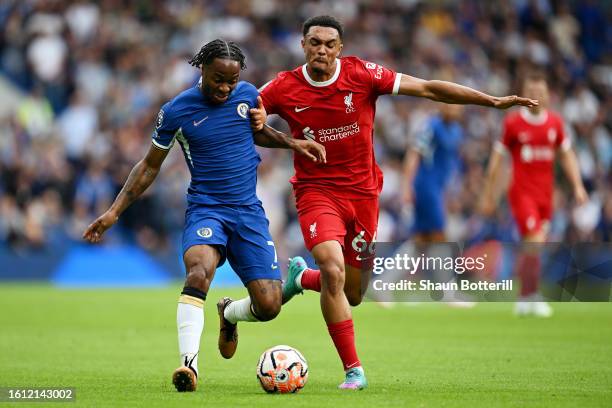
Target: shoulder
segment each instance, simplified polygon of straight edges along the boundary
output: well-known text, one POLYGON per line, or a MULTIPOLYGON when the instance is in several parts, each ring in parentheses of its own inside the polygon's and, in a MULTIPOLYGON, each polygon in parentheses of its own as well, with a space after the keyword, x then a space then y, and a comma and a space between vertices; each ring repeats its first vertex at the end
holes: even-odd
POLYGON ((384 66, 375 62, 370 61, 362 59, 356 56, 347 56, 342 58, 342 67, 348 71, 357 71, 366 73, 370 75, 374 75, 379 74, 384 68, 384 66))
POLYGON ((164 109, 166 114, 175 113, 180 110, 187 106, 196 102, 201 95, 200 94, 197 86, 192 86, 177 95, 164 105, 164 109))
POLYGON ((348 56, 341 58, 341 65, 342 73, 356 75, 366 75, 368 70, 373 70, 377 67, 375 63, 363 60, 358 57, 354 56, 348 56))
POLYGON ((256 87, 251 83, 247 81, 240 81, 237 86, 236 89, 237 91, 242 92, 253 93, 253 92, 257 93, 258 91, 256 87))
POLYGON ((561 115, 557 112, 552 110, 548 110, 549 120, 556 124, 563 124, 563 119, 561 115))
POLYGON ((506 127, 510 126, 514 126, 522 120, 520 114, 521 113, 517 110, 512 110, 505 115, 503 122, 506 127))
POLYGON ((264 92, 264 90, 268 92, 281 88, 286 88, 291 87, 293 82, 297 79, 297 73, 301 66, 291 71, 282 71, 278 73, 275 77, 263 85, 259 88, 259 92, 264 92))
POLYGON ((259 91, 258 90, 254 85, 249 82, 245 81, 240 81, 237 85, 235 90, 234 92, 239 95, 243 95, 249 98, 257 97, 259 95, 259 91))
POLYGON ((376 64, 372 62, 366 61, 356 56, 346 56, 341 59, 343 67, 352 68, 358 68, 356 69, 362 68, 367 69, 369 65, 370 66, 374 67, 376 64))
POLYGON ((442 118, 438 113, 429 119, 429 123, 430 131, 434 133, 438 137, 448 137, 447 134, 450 130, 455 128, 451 125, 452 126, 446 126, 442 118))
POLYGON ((377 63, 365 60, 355 56, 348 56, 341 59, 342 63, 341 79, 354 84, 359 84, 370 87, 374 90, 376 95, 389 94, 393 93, 396 94, 399 88, 399 77, 397 73, 377 63))

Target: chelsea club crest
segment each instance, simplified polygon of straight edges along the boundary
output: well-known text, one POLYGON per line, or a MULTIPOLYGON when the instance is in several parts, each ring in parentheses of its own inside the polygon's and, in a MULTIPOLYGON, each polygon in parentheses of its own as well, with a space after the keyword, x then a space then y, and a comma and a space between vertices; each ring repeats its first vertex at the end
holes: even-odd
POLYGON ((249 108, 247 104, 245 103, 240 103, 237 107, 237 112, 241 117, 246 118, 247 118, 247 113, 249 108))
POLYGON ((205 227, 206 228, 201 228, 196 231, 197 235, 203 238, 210 238, 213 234, 211 228, 205 227))

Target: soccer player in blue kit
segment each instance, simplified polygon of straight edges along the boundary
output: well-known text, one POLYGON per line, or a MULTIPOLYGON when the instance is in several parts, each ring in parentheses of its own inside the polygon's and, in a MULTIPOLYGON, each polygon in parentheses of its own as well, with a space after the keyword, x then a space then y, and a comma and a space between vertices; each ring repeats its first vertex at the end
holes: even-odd
POLYGON ((82 238, 93 243, 99 242, 106 230, 116 223, 121 213, 152 184, 175 140, 180 144, 191 175, 191 181, 187 194, 187 206, 182 246, 187 278, 178 302, 177 315, 178 340, 181 366, 174 371, 172 381, 178 391, 195 391, 199 372, 197 362, 201 335, 204 324, 203 305, 216 268, 227 259, 248 290, 249 296, 236 301, 224 297, 217 305, 220 318, 219 349, 223 357, 232 358, 237 346, 237 321, 269 321, 280 312, 282 299, 281 280, 274 244, 268 229, 269 224, 260 201, 256 195, 257 166, 261 160, 254 145, 276 148, 290 148, 314 161, 325 161, 325 149, 317 143, 307 140, 295 140, 267 126, 251 127, 249 112, 261 104, 257 90, 251 83, 239 81, 240 70, 245 68, 245 56, 234 42, 215 40, 206 44, 189 62, 203 71, 201 83, 186 90, 164 105, 159 112, 151 146, 144 159, 136 164, 111 207, 86 229, 82 238))
POLYGON ((445 215, 444 200, 445 189, 452 173, 459 165, 459 148, 463 138, 463 131, 459 121, 463 107, 461 105, 443 104, 440 108, 440 113, 429 118, 422 131, 417 134, 415 141, 406 153, 404 170, 403 201, 414 204, 414 221, 413 230, 415 242, 420 243, 444 242, 445 215))

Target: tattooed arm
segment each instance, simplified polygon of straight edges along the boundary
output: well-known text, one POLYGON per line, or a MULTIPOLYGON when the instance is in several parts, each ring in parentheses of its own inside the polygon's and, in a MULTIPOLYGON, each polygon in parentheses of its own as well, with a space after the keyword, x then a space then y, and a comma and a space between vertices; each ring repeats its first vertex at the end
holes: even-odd
POLYGON ((96 243, 100 241, 104 232, 116 223, 121 213, 139 197, 152 183, 159 172, 161 166, 169 151, 169 150, 159 148, 152 144, 147 155, 133 167, 122 189, 109 209, 99 217, 83 232, 83 237, 87 242, 96 243))

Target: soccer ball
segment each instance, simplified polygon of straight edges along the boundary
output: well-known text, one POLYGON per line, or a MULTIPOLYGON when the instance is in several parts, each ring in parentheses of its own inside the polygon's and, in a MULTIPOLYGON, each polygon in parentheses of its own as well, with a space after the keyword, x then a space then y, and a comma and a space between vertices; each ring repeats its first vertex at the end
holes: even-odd
POLYGON ((265 351, 260 358, 257 367, 257 377, 263 389, 268 393, 295 393, 305 386, 308 378, 308 366, 306 361, 302 354, 296 349, 286 345, 278 345, 265 351))

